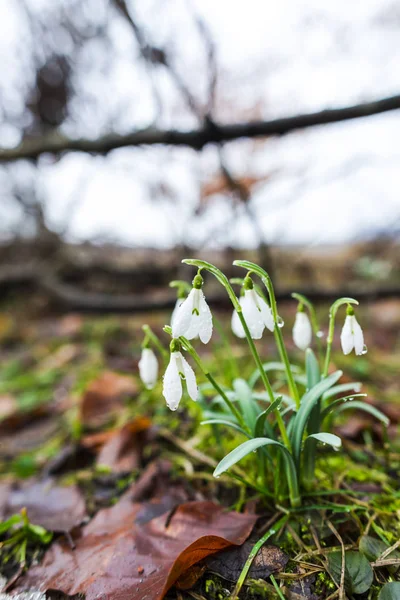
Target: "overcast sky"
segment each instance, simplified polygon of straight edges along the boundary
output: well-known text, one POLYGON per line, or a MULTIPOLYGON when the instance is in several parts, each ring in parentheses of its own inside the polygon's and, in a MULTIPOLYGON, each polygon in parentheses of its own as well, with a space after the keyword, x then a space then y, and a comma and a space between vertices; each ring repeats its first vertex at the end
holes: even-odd
MULTIPOLYGON (((246 0, 193 0, 192 5, 205 20, 216 42, 219 72, 215 118, 222 122, 252 118, 270 118, 366 101, 400 92, 400 11, 397 4, 377 0, 322 2, 318 0, 246 0)), ((266 240, 282 243, 337 243, 400 228, 400 110, 364 119, 310 129, 261 143, 243 140, 225 146, 225 159, 236 176, 250 175, 264 180, 254 188, 251 204, 266 240)), ((179 242, 203 244, 210 239, 217 245, 225 243, 251 246, 258 242, 250 223, 242 210, 233 215, 227 198, 216 195, 196 220, 192 213, 198 202, 200 186, 218 172, 217 149, 208 146, 201 154, 185 148, 120 149, 105 157, 91 157, 72 153, 56 163, 42 161, 39 185, 48 199, 46 216, 51 224, 58 227, 76 204, 69 218, 68 239, 107 238, 133 245, 167 246, 179 242), (169 192, 164 194, 156 186, 161 181, 169 192), (158 190, 149 201, 149 186, 158 190)), ((104 51, 94 45, 81 58, 84 67, 74 83, 81 93, 73 107, 73 120, 64 126, 67 134, 93 136, 109 131, 111 116, 114 130, 122 132, 153 124, 165 127, 190 128, 199 125, 182 104, 179 94, 165 73, 158 69, 153 78, 163 100, 163 112, 158 115, 147 73, 137 56, 138 50, 126 23, 114 18, 109 26, 115 58, 108 70, 104 68, 104 51), (95 111, 86 100, 91 95, 96 98, 95 111)), ((184 0, 141 0, 134 4, 137 18, 153 42, 171 47, 176 66, 198 99, 206 97, 207 75, 202 45, 184 0)), ((8 81, 18 80, 19 59, 24 56, 20 41, 25 31, 12 0, 0 1, 0 76, 8 81)), ((5 122, 0 127, 3 146, 17 142, 18 132, 5 122)), ((28 0, 33 11, 48 8, 49 0, 28 0)), ((91 2, 99 20, 111 18, 101 12, 103 0, 91 2)), ((15 218, 10 208, 4 221, 15 218)))

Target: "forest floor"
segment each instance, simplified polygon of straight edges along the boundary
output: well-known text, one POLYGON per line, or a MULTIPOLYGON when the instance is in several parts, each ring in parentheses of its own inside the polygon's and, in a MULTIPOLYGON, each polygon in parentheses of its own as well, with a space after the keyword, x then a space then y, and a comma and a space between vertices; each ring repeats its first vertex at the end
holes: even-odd
MULTIPOLYGON (((386 433, 370 414, 344 413, 334 430, 344 440, 341 452, 323 451, 317 467, 318 484, 297 511, 289 511, 227 476, 212 478, 213 466, 238 442, 237 434, 223 432, 223 437, 208 426, 200 426, 201 408, 185 396, 177 413, 168 411, 161 393, 161 382, 151 391, 144 390, 137 373, 144 321, 159 333, 171 315, 164 313, 137 316, 29 315, 25 303, 11 303, 0 310, 0 572, 4 595, 29 590, 51 590, 52 597, 79 597, 120 600, 155 600, 164 596, 172 599, 219 600, 236 596, 234 589, 254 543, 269 531, 270 536, 253 563, 238 597, 244 599, 278 598, 292 600, 347 598, 376 600, 384 583, 400 580, 400 441, 400 301, 388 300, 367 304, 357 313, 365 332, 368 355, 343 357, 336 340, 331 365, 344 370, 344 381, 361 381, 369 403, 386 413, 391 423, 386 433), (342 570, 342 552, 349 558, 342 570)), ((235 360, 243 378, 253 371, 243 343, 230 334, 230 315, 219 314, 220 329, 201 353, 206 364, 222 366, 226 385, 231 385, 235 360), (226 352, 226 338, 232 355, 226 352)), ((302 356, 289 341, 296 306, 288 302, 279 309, 287 325, 283 328, 293 362, 301 362, 302 356)), ((274 361, 272 345, 266 337, 258 345, 263 356, 274 361)), ((400 596, 381 595, 382 600, 392 600, 400 596)), ((24 597, 39 600, 43 596, 32 594, 24 597)), ((320 306, 317 311, 327 315, 327 307, 320 306)))

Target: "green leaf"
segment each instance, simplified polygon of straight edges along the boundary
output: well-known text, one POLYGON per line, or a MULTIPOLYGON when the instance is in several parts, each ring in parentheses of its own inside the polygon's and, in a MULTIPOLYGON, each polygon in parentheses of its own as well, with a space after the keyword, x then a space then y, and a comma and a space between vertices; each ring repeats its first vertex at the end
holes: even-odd
POLYGON ((400 596, 400 582, 389 582, 384 585, 380 592, 378 596, 378 600, 399 600, 400 596))
POLYGON ((297 465, 299 464, 303 435, 312 410, 313 408, 320 398, 322 394, 335 384, 339 380, 342 375, 342 371, 337 371, 322 380, 304 395, 301 400, 300 408, 293 422, 293 427, 291 432, 293 456, 297 465))
MULTIPOLYGON (((345 553, 345 575, 344 582, 346 591, 349 595, 365 593, 372 585, 374 575, 370 563, 364 555, 355 551, 349 551, 345 553)), ((336 551, 328 554, 328 569, 336 584, 340 584, 342 565, 342 551, 336 551)))
POLYGON ((238 399, 240 406, 241 411, 243 415, 246 425, 253 431, 258 414, 259 408, 254 400, 252 396, 252 391, 247 382, 244 379, 238 378, 233 381, 233 388, 238 399))
POLYGON ((250 453, 257 450, 257 449, 267 445, 275 445, 282 448, 285 452, 287 450, 283 445, 276 441, 269 438, 262 437, 252 439, 243 443, 237 447, 221 460, 213 472, 214 477, 218 477, 250 453))
MULTIPOLYGON (((390 546, 381 540, 377 538, 368 535, 364 535, 361 539, 359 545, 359 550, 366 556, 368 560, 372 561, 376 561, 390 546)), ((400 551, 394 550, 386 558, 400 559, 400 551)), ((397 572, 399 568, 399 565, 388 565, 387 568, 390 573, 393 574, 397 572)))
POLYGON ((0 523, 0 534, 2 534, 6 532, 10 529, 15 525, 18 524, 22 524, 23 520, 21 514, 17 514, 12 516, 8 519, 7 520, 0 523))
POLYGON ((342 397, 333 401, 326 407, 324 409, 321 414, 321 422, 326 417, 338 407, 342 404, 346 403, 351 404, 354 398, 361 398, 361 397, 365 398, 368 394, 363 393, 361 394, 354 394, 347 396, 342 397))
MULTIPOLYGON (((271 361, 263 364, 263 370, 266 372, 275 371, 279 371, 286 372, 286 367, 284 363, 271 361)), ((255 384, 260 377, 260 373, 258 369, 256 369, 249 378, 248 383, 250 387, 254 387, 255 384)), ((292 373, 301 374, 301 369, 296 365, 291 364, 290 366, 292 373)))
POLYGON ((259 414, 256 420, 254 428, 254 437, 263 437, 264 433, 265 424, 267 416, 273 411, 278 408, 282 401, 282 396, 280 396, 273 402, 272 402, 268 408, 259 414))
POLYGON ((203 421, 199 424, 202 425, 224 425, 238 431, 244 435, 249 438, 251 437, 247 432, 238 425, 236 423, 223 419, 209 419, 204 421, 203 421))
POLYGON ((360 392, 362 385, 360 382, 356 382, 352 383, 348 383, 340 384, 336 386, 333 386, 330 390, 323 394, 322 400, 325 401, 338 394, 349 391, 360 392))
POLYGON ((337 410, 337 412, 342 412, 345 410, 354 409, 358 409, 368 413, 375 417, 378 420, 382 422, 385 426, 389 426, 389 418, 380 411, 375 407, 369 404, 358 401, 349 402, 340 406, 337 410))
POLYGON ((307 386, 308 390, 312 389, 320 381, 321 377, 320 369, 318 361, 314 353, 311 348, 307 348, 306 353, 306 366, 307 386))
POLYGON ((306 441, 312 438, 325 444, 328 444, 334 448, 338 448, 341 447, 342 443, 341 438, 336 435, 330 433, 322 432, 321 433, 317 433, 309 435, 306 439, 306 441))

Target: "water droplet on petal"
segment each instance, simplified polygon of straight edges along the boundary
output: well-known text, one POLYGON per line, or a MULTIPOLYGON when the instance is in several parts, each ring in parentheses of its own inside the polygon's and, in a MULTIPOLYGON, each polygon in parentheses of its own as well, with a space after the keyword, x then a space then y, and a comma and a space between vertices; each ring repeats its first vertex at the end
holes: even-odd
POLYGON ((277 324, 279 328, 282 328, 284 325, 284 319, 283 321, 282 317, 278 316, 277 319, 277 324))
POLYGON ((323 338, 325 334, 324 333, 324 332, 320 330, 320 332, 319 330, 316 334, 316 336, 319 338, 323 338))
POLYGON ((364 343, 363 349, 361 353, 363 355, 367 354, 368 350, 367 346, 364 343))

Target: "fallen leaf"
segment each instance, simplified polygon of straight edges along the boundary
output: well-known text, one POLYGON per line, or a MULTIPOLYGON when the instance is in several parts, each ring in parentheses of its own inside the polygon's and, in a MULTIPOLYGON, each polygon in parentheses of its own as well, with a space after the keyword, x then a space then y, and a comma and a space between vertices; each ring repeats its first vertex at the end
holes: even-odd
POLYGON ((115 432, 113 434, 101 449, 97 459, 96 464, 108 467, 115 473, 127 473, 140 466, 142 449, 145 443, 146 434, 151 426, 151 421, 146 417, 142 417, 134 420, 115 432))
MULTIPOLYGON (((254 545, 252 541, 247 541, 242 546, 231 548, 210 557, 206 561, 207 568, 221 576, 227 580, 235 582, 238 578, 249 555, 254 545)), ((272 573, 283 570, 290 558, 284 552, 277 547, 272 545, 263 545, 254 559, 248 576, 254 579, 267 579, 272 573)))
POLYGON ((124 398, 128 396, 131 396, 137 392, 137 385, 133 379, 127 376, 121 375, 112 371, 106 371, 89 384, 83 396, 81 406, 81 419, 83 424, 90 427, 98 427, 106 423, 112 414, 122 407, 124 398))
POLYGON ((86 600, 161 600, 182 573, 206 557, 231 545, 243 543, 250 533, 257 516, 227 512, 222 507, 210 502, 192 502, 180 505, 170 520, 168 513, 143 525, 137 525, 134 521, 142 505, 133 503, 126 497, 113 507, 101 510, 88 525, 83 528, 73 550, 64 539, 57 540, 45 554, 42 564, 32 567, 20 582, 19 590, 34 588, 44 590, 58 590, 70 595, 85 594, 86 600))
POLYGON ((48 530, 61 532, 70 531, 75 527, 81 524, 87 516, 85 504, 82 494, 76 486, 58 486, 50 479, 43 482, 26 482, 18 487, 9 486, 8 493, 0 493, 0 497, 3 503, 0 509, 1 518, 5 519, 18 512, 25 507, 30 521, 35 525, 39 525, 48 530))

